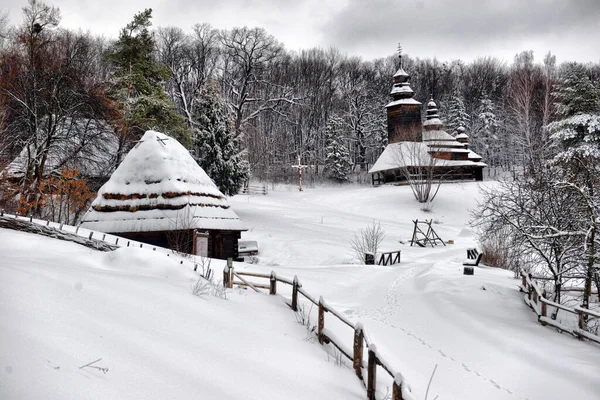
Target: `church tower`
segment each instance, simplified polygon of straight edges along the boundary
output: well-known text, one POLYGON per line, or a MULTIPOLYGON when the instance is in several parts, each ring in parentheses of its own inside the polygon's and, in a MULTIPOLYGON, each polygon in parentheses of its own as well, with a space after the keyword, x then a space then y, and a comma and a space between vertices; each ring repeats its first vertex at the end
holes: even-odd
POLYGON ((393 77, 394 83, 390 94, 394 100, 386 106, 387 111, 388 143, 393 143, 405 141, 422 141, 422 131, 421 112, 422 104, 413 98, 414 93, 409 84, 410 77, 402 67, 402 56, 400 52, 400 67, 393 77))

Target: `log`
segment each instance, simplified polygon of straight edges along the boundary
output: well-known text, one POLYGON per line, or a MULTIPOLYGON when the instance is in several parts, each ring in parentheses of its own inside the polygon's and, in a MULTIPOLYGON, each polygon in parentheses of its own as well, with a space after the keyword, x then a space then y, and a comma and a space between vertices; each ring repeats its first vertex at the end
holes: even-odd
POLYGON ((0 217, 0 228, 2 228, 31 233, 49 237, 61 240, 68 241, 94 249, 107 252, 117 249, 117 247, 96 239, 89 239, 64 231, 52 227, 41 225, 24 220, 9 218, 5 216, 0 217))

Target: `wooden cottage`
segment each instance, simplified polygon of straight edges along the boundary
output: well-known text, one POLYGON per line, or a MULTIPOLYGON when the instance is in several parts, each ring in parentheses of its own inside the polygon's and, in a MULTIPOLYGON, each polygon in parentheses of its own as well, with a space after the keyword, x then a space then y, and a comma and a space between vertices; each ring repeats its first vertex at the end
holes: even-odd
POLYGON ((238 241, 242 231, 247 230, 214 183, 180 143, 165 134, 153 131, 147 131, 136 146, 129 152, 110 178, 100 189, 97 197, 84 217, 81 226, 85 228, 113 234, 127 238, 192 254, 222 259, 238 257, 238 241))
POLYGON ((401 67, 394 75, 394 83, 390 94, 393 100, 387 105, 388 144, 374 165, 369 171, 371 175, 373 184, 401 181, 406 179, 405 170, 416 171, 425 167, 432 167, 435 176, 445 179, 467 179, 482 180, 483 175, 482 171, 487 165, 481 161, 481 157, 468 148, 468 137, 464 134, 458 140, 446 132, 439 116, 436 103, 431 99, 427 106, 426 121, 421 121, 422 104, 412 98, 413 92, 409 85, 410 77, 401 67))

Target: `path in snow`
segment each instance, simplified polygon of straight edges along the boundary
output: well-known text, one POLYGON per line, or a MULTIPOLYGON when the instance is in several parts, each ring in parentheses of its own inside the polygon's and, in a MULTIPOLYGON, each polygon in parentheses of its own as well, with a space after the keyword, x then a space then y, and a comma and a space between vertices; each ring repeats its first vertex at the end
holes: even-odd
POLYGON ((356 321, 363 321, 371 337, 389 361, 408 378, 417 394, 423 398, 433 367, 439 365, 429 393, 442 399, 493 400, 575 398, 583 400, 597 399, 600 383, 597 367, 600 363, 600 346, 587 342, 581 342, 538 324, 534 314, 527 308, 511 272, 482 267, 477 269, 474 276, 462 276, 462 264, 468 248, 476 245, 473 237, 461 234, 469 218, 468 209, 475 207, 478 195, 476 182, 441 187, 432 213, 421 212, 408 187, 350 187, 305 189, 301 194, 285 187, 266 196, 235 197, 230 202, 243 221, 254 228, 242 237, 259 242, 259 264, 247 268, 268 272, 273 269, 283 276, 297 275, 307 291, 316 296, 323 295, 327 302, 356 321), (378 219, 386 231, 385 248, 402 250, 402 264, 391 267, 347 265, 352 258, 349 243, 355 232, 378 219), (434 220, 434 227, 442 239, 454 239, 456 244, 433 248, 419 248, 400 243, 411 238, 414 218, 434 220))

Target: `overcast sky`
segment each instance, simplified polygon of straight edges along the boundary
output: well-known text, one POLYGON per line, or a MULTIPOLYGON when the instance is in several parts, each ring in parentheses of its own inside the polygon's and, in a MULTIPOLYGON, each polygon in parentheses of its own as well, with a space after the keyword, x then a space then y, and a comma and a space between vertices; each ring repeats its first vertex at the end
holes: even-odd
MULTIPOLYGON (((135 13, 149 7, 153 9, 153 26, 177 26, 189 31, 193 24, 206 22, 219 29, 245 25, 263 27, 291 50, 312 47, 335 47, 350 55, 357 55, 367 59, 387 56, 394 53, 399 41, 402 45, 405 53, 417 58, 436 57, 441 60, 458 59, 470 61, 480 56, 495 56, 510 62, 516 53, 525 50, 533 50, 538 61, 550 50, 557 55, 558 61, 600 61, 600 0, 292 0, 101 0, 47 0, 48 4, 59 7, 62 15, 62 25, 71 28, 80 28, 109 37, 117 37, 119 30, 129 22, 135 13)), ((0 10, 8 10, 11 22, 21 22, 21 10, 27 0, 0 0, 0 10)))

